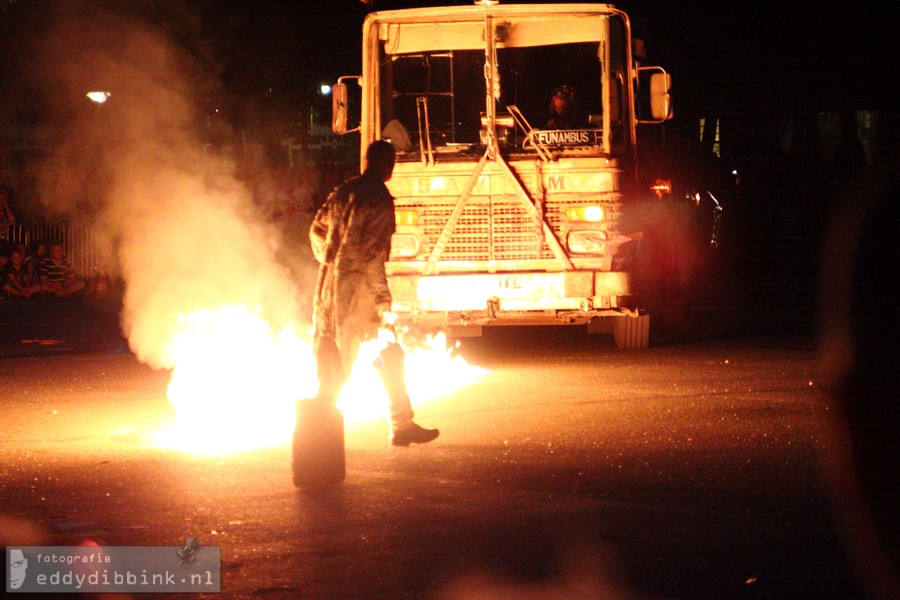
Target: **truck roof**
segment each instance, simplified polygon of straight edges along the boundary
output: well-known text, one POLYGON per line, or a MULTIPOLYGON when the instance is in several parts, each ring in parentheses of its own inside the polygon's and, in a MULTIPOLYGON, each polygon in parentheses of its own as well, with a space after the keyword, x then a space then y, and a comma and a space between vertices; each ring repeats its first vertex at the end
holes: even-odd
POLYGON ((504 4, 453 6, 442 6, 389 10, 372 12, 366 17, 365 21, 373 21, 416 22, 442 20, 475 20, 486 15, 503 17, 522 16, 526 15, 531 16, 543 14, 585 14, 622 13, 619 8, 611 4, 592 4, 566 3, 564 4, 504 4))
POLYGON ((603 37, 605 29, 598 20, 614 15, 628 22, 627 15, 613 5, 607 4, 529 4, 450 6, 417 8, 376 12, 368 15, 363 26, 363 37, 370 40, 375 28, 380 39, 386 42, 385 51, 391 54, 402 54, 433 50, 471 50, 484 48, 483 23, 486 15, 499 21, 509 21, 511 25, 502 39, 495 40, 497 47, 519 47, 597 41, 603 37))

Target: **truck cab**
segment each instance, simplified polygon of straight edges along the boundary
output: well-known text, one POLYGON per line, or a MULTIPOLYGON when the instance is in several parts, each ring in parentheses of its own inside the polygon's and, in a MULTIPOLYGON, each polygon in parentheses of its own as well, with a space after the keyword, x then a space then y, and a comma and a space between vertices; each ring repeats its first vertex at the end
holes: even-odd
POLYGON ((369 13, 362 28, 362 76, 341 78, 333 88, 333 130, 349 133, 348 116, 355 107, 359 113, 360 156, 374 139, 388 139, 397 150, 397 163, 388 187, 394 196, 397 228, 387 269, 394 310, 404 325, 448 329, 454 336, 479 335, 484 327, 508 325, 586 325, 590 331, 612 333, 620 347, 639 348, 648 346, 649 316, 643 313, 632 280, 641 233, 628 211, 654 193, 637 162, 637 125, 662 123, 672 116, 669 75, 660 67, 640 67, 635 63, 629 17, 609 4, 503 5, 487 1, 470 6, 420 8, 369 13), (564 126, 550 118, 554 95, 569 95, 571 112, 564 126), (358 103, 349 83, 359 82, 358 103))

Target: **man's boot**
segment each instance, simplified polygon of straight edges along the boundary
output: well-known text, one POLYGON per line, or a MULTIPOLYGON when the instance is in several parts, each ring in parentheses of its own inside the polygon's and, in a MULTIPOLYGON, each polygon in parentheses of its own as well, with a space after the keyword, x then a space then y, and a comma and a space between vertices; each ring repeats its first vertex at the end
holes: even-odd
POLYGON ((405 381, 405 355, 399 344, 391 343, 380 352, 376 365, 390 402, 391 424, 390 442, 394 446, 407 446, 413 443, 427 443, 438 437, 439 433, 438 429, 425 429, 411 421, 414 415, 406 388, 405 381))

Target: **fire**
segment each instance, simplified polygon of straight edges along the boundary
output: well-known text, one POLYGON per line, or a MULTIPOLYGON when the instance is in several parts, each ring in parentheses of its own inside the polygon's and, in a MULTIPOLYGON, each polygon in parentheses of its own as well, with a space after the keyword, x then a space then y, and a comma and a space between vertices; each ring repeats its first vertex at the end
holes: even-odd
MULTIPOLYGON (((156 442, 163 447, 203 454, 226 454, 289 443, 294 424, 296 400, 314 395, 318 386, 315 361, 310 342, 304 339, 292 324, 276 332, 259 313, 245 306, 233 306, 225 308, 200 310, 179 317, 180 329, 170 343, 174 366, 167 393, 175 414, 174 425, 157 433, 156 442)), ((443 334, 427 339, 423 347, 406 351, 406 371, 408 388, 415 409, 482 378, 488 372, 451 353, 443 334)), ((348 424, 385 418, 387 399, 373 363, 385 340, 379 339, 363 344, 349 381, 337 402, 348 424)))

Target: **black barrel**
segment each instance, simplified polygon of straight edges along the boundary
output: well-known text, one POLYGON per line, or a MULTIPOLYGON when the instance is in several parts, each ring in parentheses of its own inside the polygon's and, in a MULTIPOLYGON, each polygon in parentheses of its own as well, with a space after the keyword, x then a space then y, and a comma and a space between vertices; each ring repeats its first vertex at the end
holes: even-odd
POLYGON ((292 470, 294 487, 309 488, 325 487, 338 484, 345 479, 344 423, 342 414, 333 401, 325 399, 312 398, 297 401, 296 424, 293 437, 292 454, 292 470))

